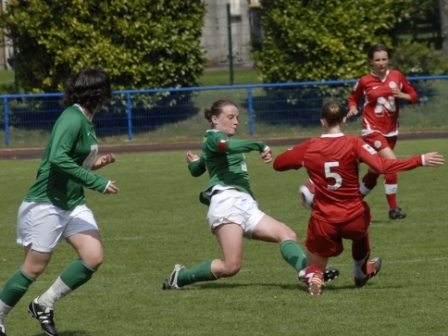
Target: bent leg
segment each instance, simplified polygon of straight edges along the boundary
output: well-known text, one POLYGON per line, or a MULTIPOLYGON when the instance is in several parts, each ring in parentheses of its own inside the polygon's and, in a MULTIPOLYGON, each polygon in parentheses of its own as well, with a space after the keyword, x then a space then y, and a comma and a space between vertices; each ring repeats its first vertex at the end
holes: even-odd
POLYGON ((103 260, 103 250, 99 233, 96 229, 78 233, 66 238, 67 242, 74 247, 80 258, 69 265, 60 275, 48 290, 40 296, 38 301, 40 305, 52 308, 57 301, 79 287, 88 282, 101 264, 103 260))
POLYGON ((211 271, 217 278, 226 277, 230 277, 238 273, 242 265, 243 241, 243 228, 239 225, 231 223, 219 226, 214 229, 214 233, 222 250, 223 258, 222 260, 216 259, 211 263, 211 271))
POLYGON ((0 299, 3 304, 0 304, 1 307, 0 312, 0 320, 3 320, 9 312, 19 301, 25 294, 32 283, 34 283, 38 276, 43 273, 51 258, 52 252, 44 253, 32 250, 32 246, 30 245, 25 247, 25 259, 23 265, 14 273, 10 277, 5 284, 3 289, 0 295, 0 299))
POLYGON ((242 262, 243 234, 242 226, 232 223, 227 224, 223 224, 215 228, 213 232, 216 236, 222 251, 223 259, 218 259, 210 260, 204 263, 190 269, 186 269, 179 272, 177 281, 177 285, 181 287, 200 281, 210 281, 225 277, 230 277, 238 273, 241 268, 242 262))
POLYGON ((360 185, 360 189, 359 189, 362 195, 364 196, 368 195, 377 184, 377 181, 380 175, 376 172, 370 169, 369 169, 362 179, 362 181, 360 185))
POLYGON ((265 214, 255 227, 252 236, 253 239, 269 242, 275 242, 280 244, 280 252, 285 261, 291 265, 297 272, 306 267, 306 258, 303 250, 297 242, 297 235, 291 228, 284 224, 265 214))
MULTIPOLYGON (((384 177, 384 187, 387 200, 390 210, 398 208, 396 197, 398 186, 398 176, 395 172, 394 174, 386 174, 384 177)), ((387 147, 379 151, 379 153, 383 158, 390 159, 397 159, 391 147, 387 147)))

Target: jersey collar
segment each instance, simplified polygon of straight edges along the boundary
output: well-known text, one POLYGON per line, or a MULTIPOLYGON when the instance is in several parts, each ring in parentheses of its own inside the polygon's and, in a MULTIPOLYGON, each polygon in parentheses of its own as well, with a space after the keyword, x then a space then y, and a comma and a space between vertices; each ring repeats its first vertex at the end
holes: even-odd
POLYGON ((389 72, 389 68, 386 72, 386 74, 382 80, 380 79, 378 75, 376 75, 372 70, 371 75, 377 78, 382 82, 386 82, 385 81, 388 76, 390 71, 389 72))
POLYGON ((342 133, 335 133, 331 134, 323 134, 322 133, 321 138, 334 138, 344 136, 344 134, 342 133))

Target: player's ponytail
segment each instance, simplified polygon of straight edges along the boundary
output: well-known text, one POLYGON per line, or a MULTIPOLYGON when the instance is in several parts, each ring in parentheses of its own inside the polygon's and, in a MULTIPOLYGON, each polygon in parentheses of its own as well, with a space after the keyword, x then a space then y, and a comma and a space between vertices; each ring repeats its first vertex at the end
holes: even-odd
POLYGON ((339 102, 332 100, 327 100, 324 104, 321 111, 321 119, 325 119, 326 120, 329 127, 333 127, 342 124, 342 122, 345 116, 345 111, 343 107, 339 102))

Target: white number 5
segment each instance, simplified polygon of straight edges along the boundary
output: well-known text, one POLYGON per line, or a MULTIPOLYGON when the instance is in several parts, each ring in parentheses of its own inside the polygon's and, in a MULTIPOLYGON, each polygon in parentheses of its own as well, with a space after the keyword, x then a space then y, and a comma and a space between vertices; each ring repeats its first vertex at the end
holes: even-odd
POLYGON ((339 167, 339 162, 325 162, 324 166, 325 168, 325 174, 326 178, 331 178, 335 179, 335 184, 333 185, 327 185, 328 190, 335 190, 341 187, 342 183, 342 178, 338 173, 332 172, 331 173, 331 168, 335 167, 339 167))

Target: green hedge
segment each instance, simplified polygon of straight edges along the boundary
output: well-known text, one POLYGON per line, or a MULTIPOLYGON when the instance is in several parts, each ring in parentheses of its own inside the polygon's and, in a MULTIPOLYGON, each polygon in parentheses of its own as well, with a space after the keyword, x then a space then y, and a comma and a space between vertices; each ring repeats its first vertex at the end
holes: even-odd
POLYGON ((200 38, 205 12, 205 4, 200 0, 150 0, 93 0, 73 1, 9 0, 6 12, 0 16, 0 26, 7 29, 9 37, 13 38, 19 51, 19 83, 25 92, 48 92, 61 91, 67 78, 84 67, 101 67, 110 73, 114 89, 123 89, 196 86, 198 77, 203 73, 205 56, 200 47, 200 38))
POLYGON ((357 78, 369 71, 367 60, 366 51, 370 45, 381 41, 392 47, 392 37, 396 24, 408 16, 410 0, 354 0, 350 1, 334 0, 275 0, 261 0, 262 8, 262 19, 265 38, 262 43, 261 49, 255 52, 254 57, 256 64, 260 69, 262 80, 267 83, 303 81, 336 80, 357 78))

